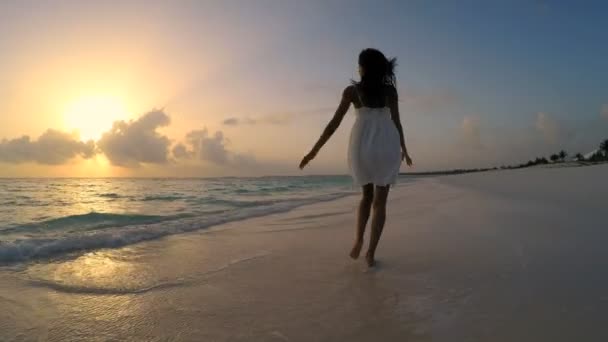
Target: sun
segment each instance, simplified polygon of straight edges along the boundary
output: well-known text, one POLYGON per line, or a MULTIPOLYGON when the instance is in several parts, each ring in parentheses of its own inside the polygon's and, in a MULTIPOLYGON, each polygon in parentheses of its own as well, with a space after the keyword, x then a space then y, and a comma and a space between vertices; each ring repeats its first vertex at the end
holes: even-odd
POLYGON ((128 111, 125 102, 118 97, 106 95, 93 95, 89 96, 82 96, 69 103, 65 108, 63 116, 65 128, 70 131, 77 131, 82 140, 90 140, 88 139, 98 140, 104 132, 110 129, 115 121, 128 119, 128 111))

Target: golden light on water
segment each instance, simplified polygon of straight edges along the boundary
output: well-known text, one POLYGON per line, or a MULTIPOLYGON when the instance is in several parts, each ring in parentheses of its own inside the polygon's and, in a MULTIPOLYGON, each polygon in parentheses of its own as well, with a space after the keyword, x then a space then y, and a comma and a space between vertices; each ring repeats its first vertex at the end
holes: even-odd
POLYGON ((103 251, 86 253, 72 260, 68 260, 50 265, 39 265, 30 267, 28 271, 33 279, 57 288, 61 291, 73 291, 85 293, 125 293, 136 292, 154 285, 154 279, 147 268, 133 261, 130 255, 131 250, 127 248, 122 250, 122 254, 115 251, 103 251))
POLYGON ((121 120, 126 120, 129 116, 128 110, 124 100, 117 96, 105 95, 90 95, 77 98, 71 102, 69 102, 64 111, 63 118, 65 129, 78 132, 82 140, 87 140, 91 139, 96 140, 100 138, 104 132, 110 129, 114 121, 121 120))

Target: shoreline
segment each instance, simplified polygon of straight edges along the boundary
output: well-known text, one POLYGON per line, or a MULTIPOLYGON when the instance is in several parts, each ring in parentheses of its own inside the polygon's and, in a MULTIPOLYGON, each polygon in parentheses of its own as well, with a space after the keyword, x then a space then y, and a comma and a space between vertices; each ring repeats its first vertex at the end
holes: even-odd
POLYGON ((519 166, 493 167, 489 168, 460 169, 432 171, 414 172, 403 172, 398 174, 401 176, 434 176, 457 175, 470 173, 474 173, 492 171, 500 171, 515 170, 533 168, 557 168, 580 167, 596 166, 600 165, 607 164, 608 162, 604 161, 595 162, 585 161, 570 161, 566 162, 562 162, 525 166, 527 165, 519 166))

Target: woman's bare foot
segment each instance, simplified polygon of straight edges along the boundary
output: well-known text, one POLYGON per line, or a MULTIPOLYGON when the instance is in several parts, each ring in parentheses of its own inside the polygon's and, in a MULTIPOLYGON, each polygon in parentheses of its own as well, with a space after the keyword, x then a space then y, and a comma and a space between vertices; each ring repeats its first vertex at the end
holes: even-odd
POLYGON ((357 240, 354 245, 350 253, 350 257, 353 259, 357 259, 359 257, 363 242, 362 240, 357 240))
POLYGON ((368 267, 374 267, 375 265, 375 259, 373 255, 368 252, 366 255, 366 260, 368 267))

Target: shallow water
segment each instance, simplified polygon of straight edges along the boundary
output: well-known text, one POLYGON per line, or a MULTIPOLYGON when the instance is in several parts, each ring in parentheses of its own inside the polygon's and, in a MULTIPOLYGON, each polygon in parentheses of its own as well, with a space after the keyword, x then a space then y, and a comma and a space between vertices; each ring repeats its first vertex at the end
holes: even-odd
POLYGON ((48 258, 78 251, 123 246, 168 235, 200 229, 227 222, 289 210, 298 206, 341 197, 354 192, 350 176, 307 176, 303 177, 220 178, 194 179, 0 179, 0 264, 48 258))

